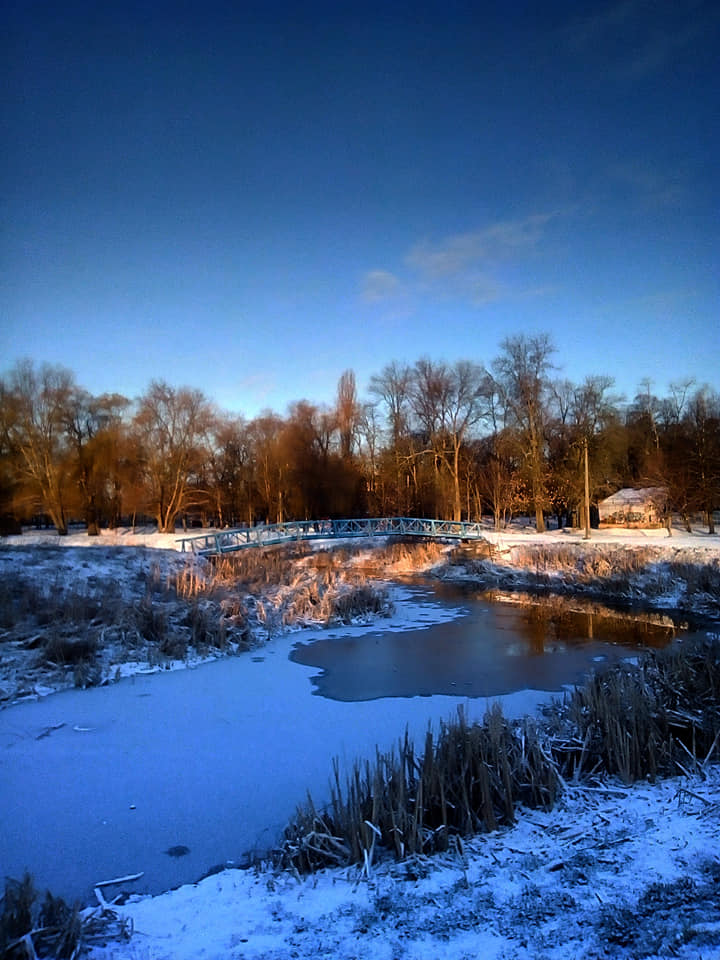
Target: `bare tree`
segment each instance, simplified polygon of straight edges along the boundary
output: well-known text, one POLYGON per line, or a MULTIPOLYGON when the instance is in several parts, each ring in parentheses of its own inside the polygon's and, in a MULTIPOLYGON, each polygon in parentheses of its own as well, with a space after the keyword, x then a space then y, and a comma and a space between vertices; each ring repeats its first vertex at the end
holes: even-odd
POLYGON ((702 512, 710 534, 715 534, 715 522, 713 512, 720 502, 720 395, 705 385, 696 391, 690 401, 686 417, 690 441, 689 458, 693 501, 702 512))
POLYGON ((380 374, 371 376, 369 389, 370 393, 375 396, 385 405, 389 424, 391 440, 394 447, 398 447, 408 428, 409 408, 413 376, 412 369, 408 366, 394 361, 386 366, 380 374))
POLYGON ((411 449, 412 443, 409 433, 410 401, 413 378, 412 369, 407 365, 394 361, 383 369, 380 374, 371 376, 369 391, 384 409, 387 421, 389 445, 382 459, 385 468, 384 475, 388 477, 386 486, 391 492, 388 499, 394 500, 394 512, 404 513, 409 512, 409 504, 408 500, 411 476, 415 477, 416 471, 411 449))
POLYGON ((98 536, 102 511, 105 501, 111 501, 118 492, 118 472, 113 469, 119 430, 123 412, 129 404, 128 399, 116 394, 94 397, 83 389, 75 388, 70 395, 63 419, 69 447, 72 451, 72 470, 89 536, 98 536))
POLYGON ((544 509, 548 506, 545 434, 548 418, 549 373, 552 366, 550 358, 555 351, 548 334, 529 337, 522 335, 507 338, 501 343, 502 353, 493 364, 497 388, 508 415, 512 419, 521 439, 528 478, 535 510, 537 532, 545 531, 544 509))
POLYGON ((354 451, 361 413, 358 403, 355 374, 352 370, 346 370, 341 376, 338 383, 335 413, 340 442, 340 454, 344 461, 350 460, 354 451))
POLYGON ((287 500, 288 468, 284 452, 282 448, 285 425, 283 419, 277 414, 270 411, 266 411, 249 423, 249 431, 253 448, 259 493, 264 504, 266 520, 281 523, 285 518, 285 505, 287 500))
POLYGON ((140 446, 149 502, 156 515, 159 532, 174 532, 177 516, 193 504, 193 495, 190 481, 193 471, 197 470, 205 455, 203 444, 214 416, 213 408, 201 391, 185 387, 176 389, 161 381, 153 381, 139 403, 134 422, 134 430, 140 446))
MULTIPOLYGON (((551 385, 550 411, 553 416, 549 424, 548 445, 551 474, 551 500, 560 523, 572 511, 576 511, 579 519, 585 508, 585 477, 584 464, 586 449, 588 454, 588 498, 593 499, 596 491, 613 471, 612 460, 612 446, 608 441, 608 431, 619 419, 617 406, 621 398, 609 392, 615 383, 612 377, 600 375, 586 377, 582 384, 577 385, 567 380, 557 381, 551 385)), ((585 516, 585 523, 589 524, 590 518, 585 516)))
POLYGON ((66 439, 65 426, 70 400, 76 388, 73 373, 61 367, 45 365, 36 371, 31 361, 23 360, 11 371, 8 382, 0 384, 0 407, 3 420, 3 430, 20 474, 39 499, 43 509, 47 512, 60 535, 67 535, 67 510, 70 457, 66 439))
POLYGON ((453 520, 460 521, 462 517, 461 476, 461 450, 472 428, 488 414, 489 381, 485 370, 478 365, 465 361, 458 361, 453 366, 423 358, 415 364, 411 400, 415 415, 427 440, 436 466, 443 465, 449 474, 451 483, 453 520))

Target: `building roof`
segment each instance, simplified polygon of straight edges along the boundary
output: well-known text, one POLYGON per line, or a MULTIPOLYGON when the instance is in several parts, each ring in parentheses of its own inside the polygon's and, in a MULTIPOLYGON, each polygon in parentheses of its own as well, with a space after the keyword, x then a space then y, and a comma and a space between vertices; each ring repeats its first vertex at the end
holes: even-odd
POLYGON ((613 494, 600 502, 598 506, 615 506, 620 507, 639 506, 664 500, 667 495, 667 491, 661 487, 648 487, 646 488, 623 488, 617 491, 613 494))

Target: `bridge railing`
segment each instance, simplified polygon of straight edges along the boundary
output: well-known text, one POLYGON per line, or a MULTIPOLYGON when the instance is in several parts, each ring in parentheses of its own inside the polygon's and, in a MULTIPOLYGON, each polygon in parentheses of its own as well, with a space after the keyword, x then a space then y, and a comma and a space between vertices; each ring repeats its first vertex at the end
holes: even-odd
POLYGON ((178 539, 182 552, 191 552, 202 555, 222 554, 252 547, 268 546, 282 543, 323 539, 356 538, 395 535, 413 536, 437 539, 484 539, 484 534, 480 523, 469 521, 453 521, 417 518, 394 517, 309 521, 292 521, 283 523, 214 531, 206 534, 178 539))

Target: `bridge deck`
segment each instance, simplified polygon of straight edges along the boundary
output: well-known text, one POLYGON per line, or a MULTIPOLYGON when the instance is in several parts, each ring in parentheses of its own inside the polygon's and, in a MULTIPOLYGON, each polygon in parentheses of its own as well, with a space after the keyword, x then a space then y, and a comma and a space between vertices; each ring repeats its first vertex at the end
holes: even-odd
POLYGON ((393 535, 414 536, 433 539, 482 540, 484 536, 480 523, 464 521, 458 522, 415 518, 395 517, 310 521, 292 521, 284 523, 215 531, 197 536, 180 538, 181 550, 205 556, 228 553, 252 547, 259 547, 291 542, 325 539, 356 538, 393 535))

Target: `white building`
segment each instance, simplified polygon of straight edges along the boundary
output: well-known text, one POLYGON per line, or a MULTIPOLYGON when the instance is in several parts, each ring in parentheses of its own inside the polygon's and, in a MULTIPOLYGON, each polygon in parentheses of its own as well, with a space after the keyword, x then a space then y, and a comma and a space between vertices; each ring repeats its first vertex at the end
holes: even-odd
POLYGON ((624 488, 598 503, 600 527, 615 526, 638 528, 662 526, 667 500, 667 491, 659 486, 638 489, 624 488))

